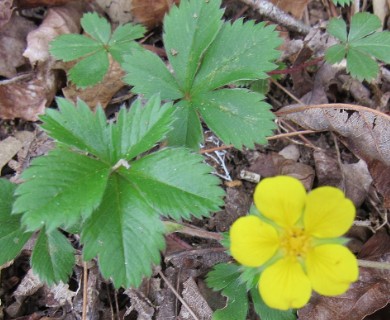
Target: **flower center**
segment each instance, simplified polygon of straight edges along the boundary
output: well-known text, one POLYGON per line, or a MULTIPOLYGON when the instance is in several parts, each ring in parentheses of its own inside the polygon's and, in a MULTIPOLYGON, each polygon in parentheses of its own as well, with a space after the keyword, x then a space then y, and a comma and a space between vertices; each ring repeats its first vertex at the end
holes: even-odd
POLYGON ((294 228, 287 229, 281 237, 281 243, 280 241, 281 246, 284 250, 287 256, 300 257, 304 257, 311 246, 311 241, 312 237, 306 233, 304 229, 296 227, 292 227, 294 228))

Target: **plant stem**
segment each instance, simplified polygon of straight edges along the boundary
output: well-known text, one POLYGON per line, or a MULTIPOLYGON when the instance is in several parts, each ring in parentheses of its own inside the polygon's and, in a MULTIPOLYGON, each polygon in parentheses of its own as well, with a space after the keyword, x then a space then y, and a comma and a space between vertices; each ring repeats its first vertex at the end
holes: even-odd
POLYGON ((390 263, 386 262, 370 261, 366 260, 362 260, 358 259, 358 265, 361 267, 372 268, 384 270, 390 270, 390 263))

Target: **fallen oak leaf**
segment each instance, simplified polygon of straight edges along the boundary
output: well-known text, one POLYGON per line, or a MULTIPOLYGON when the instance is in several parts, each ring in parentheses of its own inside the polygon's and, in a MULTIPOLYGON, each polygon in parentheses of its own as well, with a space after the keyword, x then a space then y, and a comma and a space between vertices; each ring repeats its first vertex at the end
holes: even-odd
POLYGON ((379 111, 358 105, 344 104, 324 104, 322 105, 307 105, 309 106, 295 105, 287 106, 276 112, 277 116, 291 120, 304 128, 316 131, 332 131, 339 134, 350 149, 358 156, 364 159, 376 159, 390 166, 390 116, 379 111))

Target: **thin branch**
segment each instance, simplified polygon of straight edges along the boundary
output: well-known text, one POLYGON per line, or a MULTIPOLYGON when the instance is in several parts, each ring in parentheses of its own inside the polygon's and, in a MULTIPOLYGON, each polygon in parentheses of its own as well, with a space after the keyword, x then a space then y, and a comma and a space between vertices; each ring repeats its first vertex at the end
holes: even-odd
POLYGON ((362 260, 358 259, 358 265, 361 267, 372 268, 384 270, 390 270, 390 263, 386 262, 370 261, 366 260, 362 260))
POLYGON ((176 297, 188 311, 195 320, 199 320, 199 319, 186 302, 180 295, 177 291, 169 281, 163 274, 160 270, 158 273, 159 275, 171 290, 173 292, 176 297))
POLYGON ((253 9, 257 11, 263 16, 284 27, 292 31, 297 32, 301 34, 306 35, 310 32, 311 27, 294 18, 290 15, 286 13, 270 2, 263 0, 239 0, 249 6, 253 9))

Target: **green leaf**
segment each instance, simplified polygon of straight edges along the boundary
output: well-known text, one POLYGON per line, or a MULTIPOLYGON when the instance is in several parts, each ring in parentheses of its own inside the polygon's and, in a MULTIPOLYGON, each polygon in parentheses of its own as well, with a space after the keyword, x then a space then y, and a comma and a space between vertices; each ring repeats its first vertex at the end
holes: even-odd
POLYGON ((165 65, 158 56, 147 50, 135 50, 129 56, 125 56, 122 66, 127 73, 124 79, 125 82, 133 86, 134 86, 133 91, 140 93, 149 98, 158 92, 163 100, 169 99, 173 100, 181 98, 185 95, 180 90, 178 84, 172 74, 168 70, 165 65))
POLYGON ((126 25, 121 25, 117 27, 113 33, 109 42, 108 47, 109 51, 115 60, 122 64, 123 61, 123 55, 127 54, 133 50, 137 48, 138 45, 132 40, 134 40, 142 37, 147 30, 141 25, 124 24, 126 25))
POLYGON ((112 278, 115 287, 139 286, 143 276, 151 276, 151 263, 158 264, 160 260, 160 252, 164 247, 164 227, 156 211, 147 204, 138 190, 126 176, 115 172, 109 179, 105 195, 101 204, 86 223, 81 235, 81 240, 84 245, 83 254, 85 261, 97 256, 101 272, 105 278, 112 278))
POLYGON ((164 31, 163 38, 168 58, 174 70, 177 81, 184 92, 188 92, 191 86, 203 54, 210 44, 213 41, 222 25, 221 19, 223 12, 220 8, 221 0, 207 1, 194 1, 182 0, 179 7, 172 7, 169 13, 164 20, 164 31))
POLYGON ((271 308, 266 305, 261 297, 257 288, 252 288, 250 291, 253 303, 256 313, 260 316, 261 320, 296 320, 297 318, 294 310, 289 310, 285 311, 274 309, 271 308))
POLYGON ((327 62, 332 64, 337 63, 338 63, 343 60, 346 54, 346 50, 345 45, 337 44, 328 48, 325 53, 325 58, 327 62))
POLYGON ((88 33, 92 38, 96 39, 102 43, 107 44, 110 38, 111 34, 111 27, 107 20, 103 18, 99 17, 98 13, 85 13, 81 20, 81 25, 86 33, 88 33))
POLYGON ((263 23, 255 24, 252 20, 245 23, 240 19, 232 24, 225 23, 216 38, 206 52, 202 61, 199 71, 196 76, 193 87, 191 91, 194 96, 197 93, 215 89, 228 84, 241 80, 254 80, 268 77, 266 73, 276 68, 276 65, 272 62, 280 56, 280 52, 276 49, 282 42, 278 35, 274 30, 274 26, 267 26, 263 23))
POLYGON ((94 85, 102 81, 109 68, 109 60, 106 52, 102 50, 86 57, 80 61, 68 71, 69 80, 77 84, 78 87, 83 88, 94 85))
POLYGON ((49 52, 56 58, 62 60, 66 62, 70 61, 86 56, 90 55, 102 49, 102 45, 97 41, 93 39, 77 34, 65 34, 57 37, 52 41, 50 43, 50 47, 49 52))
POLYGON ((171 129, 171 125, 173 121, 173 114, 175 110, 170 102, 162 106, 159 98, 156 94, 143 107, 140 99, 133 103, 129 111, 122 108, 118 115, 116 124, 111 126, 111 143, 113 147, 112 156, 115 162, 121 159, 125 159, 130 160, 136 156, 152 148, 160 141, 164 139, 167 134, 171 129))
POLYGON ((213 315, 213 320, 245 320, 248 310, 248 300, 246 288, 239 280, 240 275, 239 268, 240 267, 235 264, 222 263, 215 266, 213 270, 208 273, 206 281, 208 286, 216 290, 222 290, 222 294, 229 299, 225 308, 216 311, 213 315))
POLYGON ((64 235, 59 231, 55 229, 50 232, 46 232, 43 228, 39 234, 38 238, 33 249, 31 262, 34 273, 38 275, 40 279, 44 281, 50 285, 61 281, 66 283, 75 263, 74 250, 64 235))
POLYGON ((371 55, 380 60, 386 63, 390 63, 390 31, 384 31, 382 32, 377 32, 364 38, 354 41, 351 45, 354 49, 365 52, 367 54, 371 55))
POLYGON ((365 12, 361 12, 356 14, 352 17, 351 22, 350 29, 348 37, 348 41, 351 42, 358 40, 378 30, 382 26, 379 18, 375 15, 365 12))
POLYGON ((332 0, 332 2, 336 5, 340 5, 344 7, 345 5, 349 5, 351 4, 353 0, 332 0))
POLYGON ((206 215, 211 211, 218 211, 223 202, 221 198, 224 194, 221 188, 218 187, 219 180, 210 174, 212 168, 204 165, 202 156, 190 153, 184 149, 172 149, 168 148, 147 156, 131 163, 131 168, 127 175, 128 179, 134 183, 160 214, 171 217, 175 219, 185 218, 189 218, 191 214, 199 218, 206 215))
POLYGON ((379 70, 377 63, 371 58, 367 55, 352 48, 350 48, 347 55, 347 71, 350 72, 352 76, 362 81, 364 79, 368 80, 374 78, 378 74, 379 70))
POLYGON ((173 124, 173 129, 168 135, 168 142, 170 146, 185 146, 194 150, 198 150, 201 142, 203 141, 203 131, 199 116, 196 111, 188 101, 183 100, 175 105, 176 111, 175 115, 177 119, 173 124))
POLYGON ((58 227, 63 226, 70 226, 89 216, 96 207, 100 204, 111 168, 107 165, 97 160, 82 154, 66 150, 56 149, 45 156, 40 157, 33 160, 30 167, 23 172, 22 177, 26 181, 22 184, 18 186, 15 193, 18 197, 15 202, 13 208, 13 213, 24 213, 22 219, 23 223, 29 231, 34 231, 45 225, 49 232, 58 227))
POLYGON ((110 162, 110 141, 108 132, 107 121, 103 110, 99 106, 95 114, 83 101, 78 99, 76 109, 72 102, 62 98, 57 98, 57 102, 60 112, 52 109, 47 109, 45 115, 41 116, 41 120, 44 122, 41 127, 48 132, 49 135, 60 142, 67 145, 92 154, 99 158, 103 161, 110 162))
POLYGON ((347 26, 344 20, 340 18, 334 18, 332 19, 331 19, 327 27, 327 29, 328 33, 335 37, 339 39, 340 41, 345 42, 347 41, 347 26))
POLYGON ((0 256, 0 265, 15 258, 19 253, 29 238, 31 237, 32 233, 24 232, 20 222, 20 215, 11 215, 13 200, 14 202, 14 195, 15 185, 4 179, 0 179, 0 241, 1 245, 0 256))
POLYGON ((261 100, 265 97, 260 94, 251 92, 245 89, 222 89, 217 91, 200 94, 194 98, 194 103, 208 126, 222 139, 225 144, 233 144, 236 148, 241 149, 243 145, 253 149, 255 143, 266 143, 266 137, 271 134, 275 126, 273 122, 273 115, 269 110, 270 106, 261 100))

